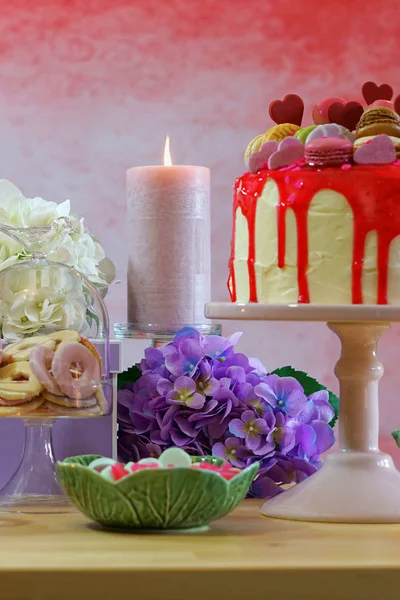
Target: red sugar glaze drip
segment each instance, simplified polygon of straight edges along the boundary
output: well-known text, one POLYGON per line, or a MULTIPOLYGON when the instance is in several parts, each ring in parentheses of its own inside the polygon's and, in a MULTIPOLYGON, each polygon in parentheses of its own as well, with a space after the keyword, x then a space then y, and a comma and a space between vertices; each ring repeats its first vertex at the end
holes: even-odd
POLYGON ((396 165, 374 166, 356 166, 346 170, 330 168, 318 171, 307 167, 278 171, 262 170, 256 173, 247 173, 236 180, 234 192, 233 213, 234 217, 229 268, 229 288, 232 302, 237 299, 234 269, 235 251, 235 219, 237 208, 241 210, 248 223, 249 242, 248 259, 250 290, 250 302, 257 302, 255 270, 255 222, 257 202, 268 179, 273 179, 278 186, 280 202, 277 208, 278 248, 278 268, 285 268, 286 236, 285 218, 287 209, 291 208, 295 213, 297 231, 298 303, 310 303, 307 277, 308 263, 308 234, 307 223, 309 206, 314 195, 321 190, 330 189, 345 196, 353 212, 354 237, 353 242, 352 273, 352 304, 362 304, 362 278, 366 238, 369 232, 376 231, 378 248, 377 262, 378 280, 376 303, 387 304, 388 286, 388 265, 390 244, 394 238, 400 235, 400 168, 396 165))
POLYGON ((250 295, 249 302, 257 302, 257 297, 255 271, 254 263, 255 261, 255 218, 258 198, 263 189, 268 177, 268 171, 264 170, 254 174, 248 174, 243 177, 236 180, 234 188, 234 210, 233 229, 231 243, 231 255, 229 263, 229 275, 228 286, 232 301, 236 303, 236 284, 234 270, 235 239, 236 233, 235 221, 236 209, 239 207, 247 220, 249 237, 248 266, 250 295), (248 175, 251 177, 246 179, 248 175))

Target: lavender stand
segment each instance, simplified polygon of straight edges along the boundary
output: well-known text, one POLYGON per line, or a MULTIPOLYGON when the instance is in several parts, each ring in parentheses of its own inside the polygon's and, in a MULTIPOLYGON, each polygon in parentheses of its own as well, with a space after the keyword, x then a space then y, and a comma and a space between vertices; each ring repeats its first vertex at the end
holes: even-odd
POLYGON ((389 329, 392 321, 400 321, 400 306, 352 305, 271 305, 253 304, 211 303, 206 305, 206 317, 213 319, 272 321, 324 321, 339 338, 342 346, 341 356, 334 370, 340 384, 340 412, 339 451, 327 457, 321 469, 309 478, 278 496, 265 502, 260 510, 263 515, 276 518, 306 521, 361 523, 400 523, 400 474, 389 455, 381 452, 378 446, 379 420, 378 393, 378 383, 383 373, 383 367, 377 356, 377 343, 382 334, 389 329))

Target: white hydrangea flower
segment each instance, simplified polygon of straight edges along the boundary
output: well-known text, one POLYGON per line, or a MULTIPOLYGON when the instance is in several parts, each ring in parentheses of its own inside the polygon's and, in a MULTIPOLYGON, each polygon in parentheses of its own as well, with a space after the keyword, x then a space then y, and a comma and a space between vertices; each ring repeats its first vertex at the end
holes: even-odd
MULTIPOLYGON (((115 279, 115 268, 111 261, 105 257, 104 251, 98 240, 85 228, 83 219, 70 214, 70 200, 58 204, 39 197, 33 198, 26 198, 16 186, 7 180, 0 180, 0 224, 16 227, 35 227, 51 225, 57 218, 64 217, 69 219, 74 230, 66 235, 61 248, 49 255, 49 259, 72 266, 82 273, 94 284, 99 288, 104 297, 108 286, 115 279)), ((20 244, 4 233, 0 231, 0 271, 11 265, 24 255, 24 250, 20 244)))
POLYGON ((46 329, 51 331, 56 330, 70 329, 83 332, 86 318, 86 307, 82 300, 69 297, 58 291, 44 287, 37 290, 23 290, 14 294, 11 290, 1 290, 0 307, 2 319, 2 330, 4 339, 14 339, 33 334, 39 331, 45 333, 46 329))

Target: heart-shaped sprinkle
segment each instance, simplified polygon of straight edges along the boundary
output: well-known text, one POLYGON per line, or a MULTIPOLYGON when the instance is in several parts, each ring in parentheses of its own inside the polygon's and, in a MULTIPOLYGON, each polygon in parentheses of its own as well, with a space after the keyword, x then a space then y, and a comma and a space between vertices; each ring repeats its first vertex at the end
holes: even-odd
POLYGON ((396 112, 396 113, 400 114, 400 94, 395 98, 394 103, 394 109, 396 112))
POLYGON ((393 96, 393 91, 392 87, 388 84, 382 84, 379 86, 375 83, 371 81, 368 81, 363 84, 362 89, 362 94, 368 106, 377 100, 386 100, 390 101, 393 96))
POLYGON ((304 156, 304 144, 299 140, 292 137, 287 137, 279 145, 278 150, 271 155, 268 161, 268 165, 269 169, 274 170, 286 167, 301 160, 304 156))
POLYGON ((267 166, 269 157, 278 150, 279 143, 271 140, 266 142, 261 146, 260 150, 255 152, 249 157, 248 162, 248 168, 250 172, 254 173, 267 166))
POLYGON ((345 127, 350 131, 354 130, 364 110, 361 104, 355 101, 350 101, 343 105, 342 103, 336 102, 329 107, 328 114, 329 119, 332 123, 336 123, 345 127))
POLYGON ((272 120, 277 124, 289 123, 301 126, 304 110, 304 103, 301 97, 295 94, 287 94, 283 100, 274 100, 269 106, 269 114, 272 120))
POLYGON ((353 158, 355 163, 368 165, 369 164, 390 164, 396 161, 396 150, 392 142, 388 136, 384 134, 381 134, 374 137, 372 140, 358 148, 354 153, 353 158))

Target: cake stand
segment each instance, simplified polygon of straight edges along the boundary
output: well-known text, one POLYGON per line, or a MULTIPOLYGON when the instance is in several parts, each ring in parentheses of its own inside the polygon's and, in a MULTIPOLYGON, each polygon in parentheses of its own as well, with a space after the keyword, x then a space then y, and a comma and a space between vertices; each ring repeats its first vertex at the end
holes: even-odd
POLYGON ((263 515, 276 518, 309 521, 358 523, 400 523, 400 474, 389 455, 381 452, 378 445, 379 424, 378 383, 383 373, 383 367, 377 356, 377 343, 382 334, 389 329, 391 322, 400 321, 400 307, 367 305, 279 305, 211 303, 206 306, 206 317, 216 319, 272 321, 323 321, 341 339, 342 351, 334 371, 340 383, 340 412, 339 451, 327 457, 321 469, 309 478, 277 496, 265 502, 261 509, 263 515))

